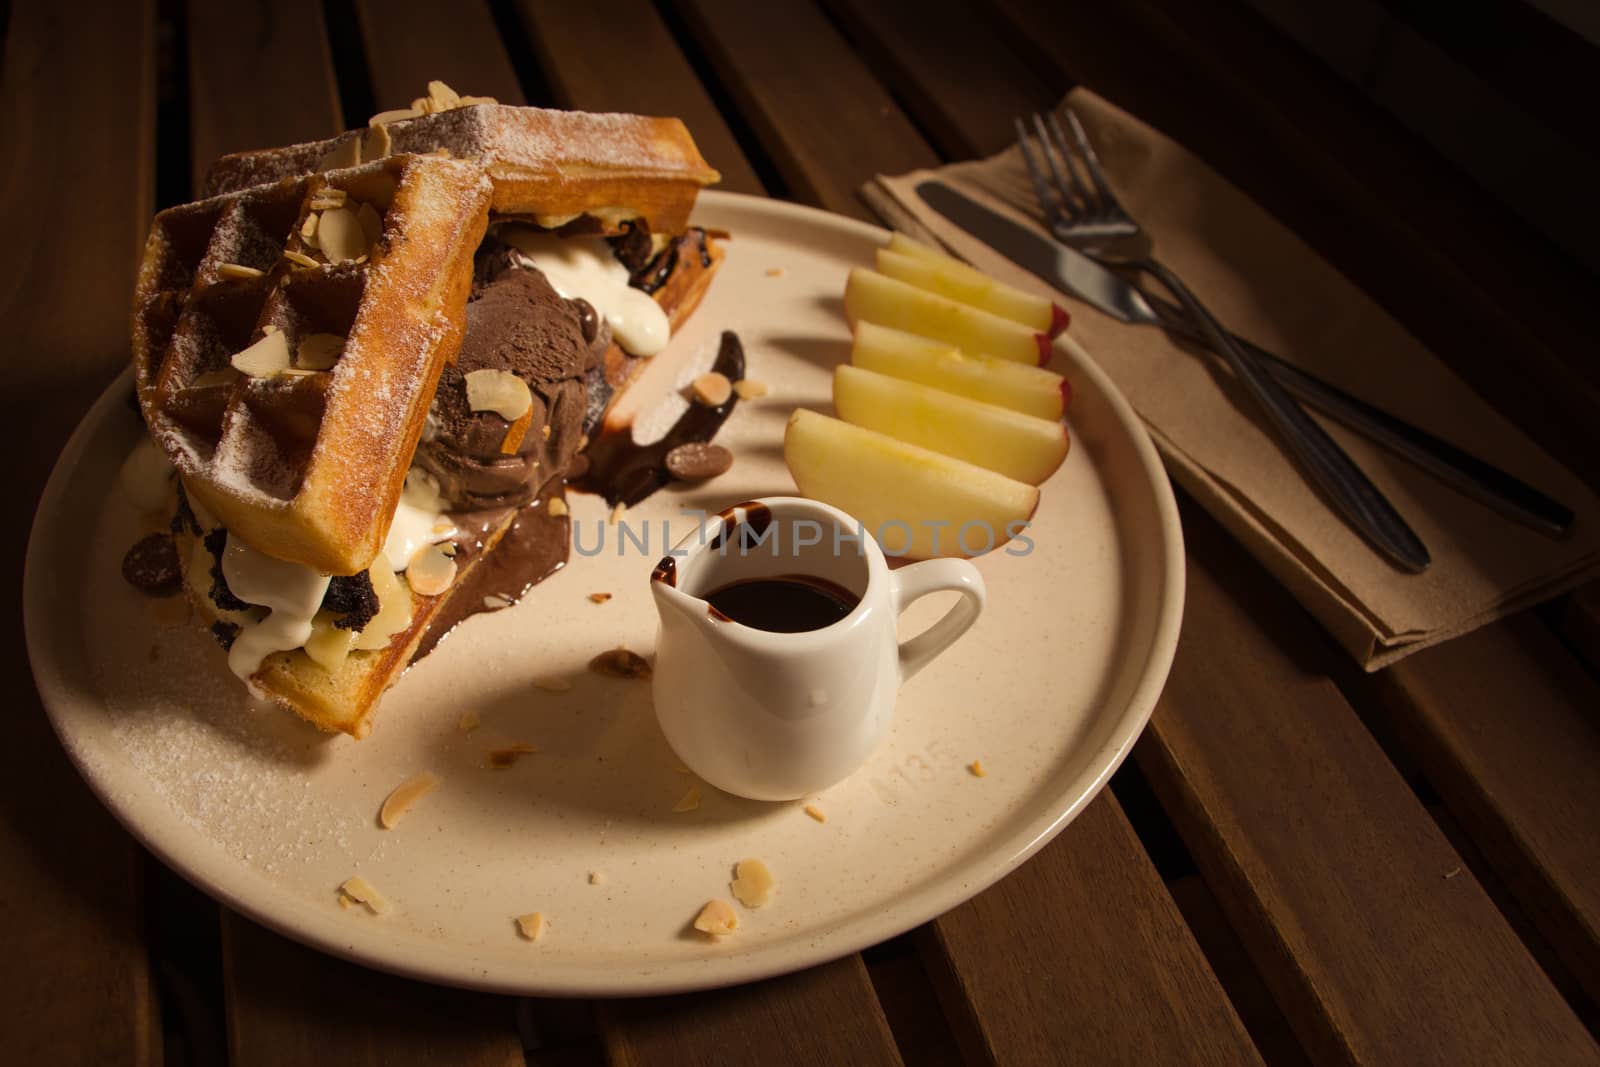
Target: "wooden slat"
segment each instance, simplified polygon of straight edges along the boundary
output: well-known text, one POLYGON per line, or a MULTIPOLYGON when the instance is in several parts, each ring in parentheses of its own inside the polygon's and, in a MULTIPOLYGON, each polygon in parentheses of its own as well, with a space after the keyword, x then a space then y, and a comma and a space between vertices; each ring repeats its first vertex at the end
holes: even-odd
POLYGON ((211 162, 224 153, 303 142, 329 136, 342 128, 331 55, 320 3, 315 0, 193 0, 188 6, 191 141, 194 184, 197 191, 211 162))
POLYGON ((1184 629, 1170 679, 1136 757, 1261 972, 1267 977, 1302 1043, 1315 1059, 1370 1063, 1600 1063, 1600 1051, 1327 677, 1329 658, 1340 654, 1284 592, 1207 517, 1191 506, 1184 510, 1190 560, 1184 629))
POLYGON ((1123 1063, 1248 1064, 1261 1062, 1250 1039, 1110 792, 1096 799, 1057 839, 1005 880, 932 923, 926 961, 969 1063, 1123 1063))
POLYGON ((516 1027, 515 1002, 511 999, 428 985, 367 970, 306 949, 224 909, 223 938, 230 1055, 234 1067, 340 1064, 346 1067, 435 1067, 522 1067, 525 1060, 516 1027))
POLYGON ((1012 43, 1062 78, 1087 84, 1186 144, 1292 228, 1396 315, 1431 348, 1590 484, 1600 486, 1600 365, 1587 356, 1596 349, 1597 329, 1591 309, 1593 282, 1473 181, 1429 149, 1388 115, 1233 0, 1195 0, 1181 5, 1142 0, 1110 5, 1090 0, 987 0, 1006 13, 1012 43), (1514 352, 1517 373, 1506 374, 1506 359, 1514 352))
POLYGON ((48 724, 30 675, 18 609, 29 516, 62 444, 95 396, 128 359, 128 325, 134 272, 153 200, 155 15, 151 2, 107 7, 67 4, 11 5, 0 84, 0 220, 14 249, 0 276, 0 307, 11 339, 0 367, 0 417, 20 446, 8 460, 11 492, 23 520, 6 524, 0 597, 8 606, 0 636, 0 667, 14 697, 0 756, 0 1057, 10 1063, 160 1063, 161 1031, 143 930, 143 852, 100 806, 68 762, 48 724))
POLYGON ((675 116, 685 121, 704 157, 723 174, 718 189, 759 195, 766 191, 731 131, 650 0, 596 0, 579 4, 554 0, 519 0, 518 6, 531 43, 559 106, 594 111, 610 111, 675 116))
POLYGON ((761 5, 732 0, 683 0, 682 15, 751 129, 783 179, 792 198, 857 218, 873 218, 857 196, 859 186, 878 172, 898 173, 936 163, 938 159, 886 91, 819 10, 806 3, 761 5))
POLYGON ((597 1018, 610 1063, 629 1067, 715 1065, 725 1064, 888 1065, 902 1062, 860 956, 853 956, 791 975, 711 993, 597 1003, 597 1018))
POLYGON ((944 3, 931 12, 924 0, 825 0, 827 8, 847 29, 857 47, 945 157, 954 160, 986 156, 999 151, 1015 140, 1010 119, 1055 104, 1062 95, 1023 65, 985 17, 968 5, 944 3))
POLYGON ((1377 688, 1404 741, 1418 754, 1426 775, 1547 940, 1592 999, 1600 1000, 1600 835, 1594 831, 1600 806, 1600 686, 1536 617, 1525 614, 1405 659, 1376 678, 1377 688))
POLYGON ((486 0, 462 0, 446 5, 417 0, 357 0, 356 4, 375 101, 379 110, 406 107, 412 99, 426 94, 428 80, 441 79, 460 93, 492 97, 505 104, 521 105, 527 102, 486 0))

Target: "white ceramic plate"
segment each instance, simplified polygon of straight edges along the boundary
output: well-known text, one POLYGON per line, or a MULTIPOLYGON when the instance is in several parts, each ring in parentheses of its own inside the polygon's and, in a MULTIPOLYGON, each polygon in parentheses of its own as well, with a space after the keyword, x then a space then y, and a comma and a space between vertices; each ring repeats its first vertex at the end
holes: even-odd
MULTIPOLYGON (((1072 453, 1045 488, 1026 556, 997 551, 980 560, 990 607, 970 633, 902 690, 892 734, 859 773, 812 799, 827 821, 810 819, 799 804, 750 803, 707 788, 697 811, 671 812, 692 784, 665 743, 650 710, 648 684, 586 674, 588 658, 619 643, 649 654, 656 627, 647 578, 657 557, 697 522, 681 510, 794 491, 780 455, 784 420, 796 404, 829 411, 829 372, 849 349, 840 300, 848 267, 869 264, 884 231, 818 210, 714 192, 701 198, 696 221, 732 231, 727 260, 704 305, 674 344, 692 349, 694 368, 709 365, 721 329, 736 329, 746 345, 749 377, 772 384, 770 397, 740 405, 719 438, 739 457, 731 473, 696 489, 663 491, 627 516, 649 547, 619 546, 598 499, 572 494, 579 544, 586 551, 514 609, 470 619, 388 693, 368 740, 324 736, 278 709, 248 701, 210 636, 196 626, 171 626, 119 577, 120 556, 143 529, 115 485, 118 467, 142 430, 125 403, 126 377, 106 392, 71 439, 45 492, 32 532, 25 583, 26 634, 37 684, 62 742, 93 789, 128 829, 165 861, 222 902, 291 937, 360 963, 432 981, 517 994, 628 995, 671 992, 742 982, 815 964, 883 940, 945 912, 1005 875, 1055 835, 1105 784, 1145 724, 1166 676, 1179 629, 1183 582, 1182 544, 1174 503, 1157 456, 1130 408, 1098 369, 1058 348, 1056 365, 1073 380, 1072 453), (768 907, 741 911, 738 933, 714 943, 688 927, 707 899, 728 896, 732 865, 751 855, 767 861, 780 887, 768 907), (379 828, 376 811, 394 785, 424 769, 443 780, 393 831, 379 828), (388 917, 338 905, 336 886, 359 872, 395 903, 388 917), (519 740, 540 748, 509 770, 487 769, 487 752, 519 740), (519 938, 512 917, 539 910, 549 923, 537 944, 519 938), (555 694, 531 684, 549 676, 571 679, 572 690, 555 694), (468 710, 483 722, 469 733, 457 727, 468 710)), ((906 615, 908 632, 937 617, 947 602, 934 596, 906 615)))

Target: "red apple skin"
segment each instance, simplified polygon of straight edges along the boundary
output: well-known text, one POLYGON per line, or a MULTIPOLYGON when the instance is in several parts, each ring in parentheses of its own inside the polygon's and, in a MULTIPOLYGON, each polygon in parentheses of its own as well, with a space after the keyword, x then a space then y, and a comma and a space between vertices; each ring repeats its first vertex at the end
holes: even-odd
POLYGON ((1063 377, 1060 388, 1062 399, 1062 412, 1064 417, 1070 409, 1073 393, 1072 387, 1069 380, 1063 377))
POLYGON ((1051 335, 1043 333, 1037 333, 1034 337, 1039 353, 1038 365, 1042 367, 1048 364, 1053 354, 1053 348, 1051 335))
POLYGON ((1070 315, 1067 310, 1057 304, 1051 304, 1051 322, 1048 332, 1048 336, 1053 339, 1066 330, 1070 324, 1070 315))

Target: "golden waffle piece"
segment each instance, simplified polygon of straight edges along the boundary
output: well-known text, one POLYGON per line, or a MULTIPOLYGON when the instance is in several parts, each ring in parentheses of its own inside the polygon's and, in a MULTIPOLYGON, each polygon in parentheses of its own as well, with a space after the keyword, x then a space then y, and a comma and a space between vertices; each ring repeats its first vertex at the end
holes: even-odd
POLYGON ((233 532, 263 552, 335 575, 365 570, 383 544, 440 372, 459 348, 475 250, 485 231, 491 188, 479 165, 435 157, 397 155, 366 165, 285 180, 168 209, 157 216, 146 245, 135 294, 133 353, 140 405, 153 437, 177 468, 191 497, 233 532))
POLYGON ((597 232, 615 233, 627 219, 644 219, 652 234, 683 234, 698 190, 717 181, 720 175, 705 162, 681 120, 625 114, 601 114, 485 103, 460 106, 412 118, 392 118, 408 112, 389 112, 374 118, 375 125, 312 143, 226 155, 213 164, 205 183, 208 194, 232 191, 340 165, 381 158, 391 153, 447 153, 454 158, 481 163, 494 185, 492 212, 529 218, 551 230, 586 216, 598 223, 597 232))

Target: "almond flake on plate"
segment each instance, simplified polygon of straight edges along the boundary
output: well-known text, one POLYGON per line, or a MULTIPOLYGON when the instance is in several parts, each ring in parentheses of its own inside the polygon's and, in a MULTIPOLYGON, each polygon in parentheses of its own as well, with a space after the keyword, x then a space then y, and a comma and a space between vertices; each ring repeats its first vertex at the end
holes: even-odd
POLYGON ((688 790, 672 809, 672 813, 684 813, 696 810, 700 807, 701 799, 701 791, 698 783, 690 786, 688 790))
POLYGON ((814 804, 806 804, 803 809, 804 813, 819 823, 825 823, 827 820, 827 816, 819 807, 814 804))
POLYGON ((771 387, 767 383, 748 379, 741 379, 733 384, 733 389, 736 394, 743 399, 755 399, 767 396, 771 391, 771 387))
POLYGON ((541 912, 534 912, 516 917, 515 921, 522 937, 530 941, 538 941, 543 934, 546 924, 545 918, 541 912))
POLYGON ((731 904, 722 899, 713 899, 704 906, 692 924, 694 929, 714 937, 721 937, 732 933, 738 928, 738 917, 731 904))
POLYGON ((776 883, 771 871, 763 861, 753 858, 747 858, 736 864, 734 880, 730 884, 730 890, 739 902, 750 908, 759 908, 770 902, 775 891, 776 883))
POLYGON ((392 829, 415 803, 434 790, 439 783, 438 777, 430 772, 424 771, 408 779, 393 790, 382 805, 379 816, 380 824, 386 829, 392 829))
POLYGON ((352 876, 339 886, 340 892, 355 902, 363 904, 374 914, 380 916, 388 914, 392 909, 390 902, 361 876, 352 876))
POLYGON ((982 778, 987 776, 987 771, 983 766, 981 760, 975 760, 969 765, 969 769, 972 775, 976 777, 982 778))

